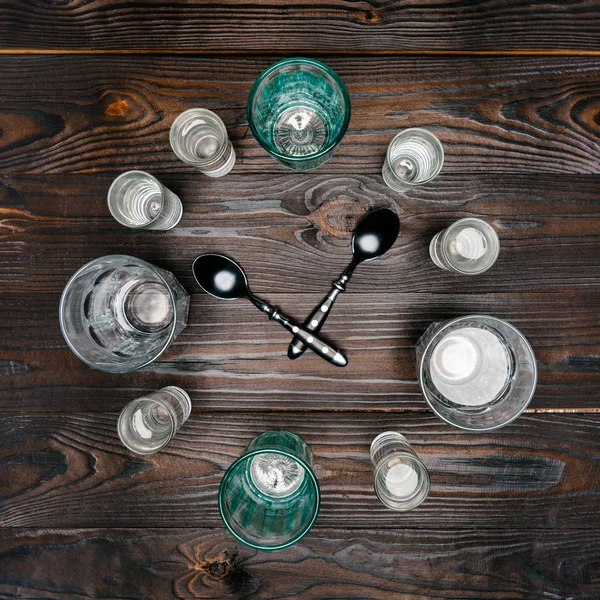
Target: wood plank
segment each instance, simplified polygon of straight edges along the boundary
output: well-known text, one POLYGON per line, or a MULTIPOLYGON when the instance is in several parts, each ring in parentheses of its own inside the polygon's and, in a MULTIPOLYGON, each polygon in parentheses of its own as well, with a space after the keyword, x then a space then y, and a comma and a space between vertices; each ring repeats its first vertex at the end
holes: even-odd
MULTIPOLYGON (((387 145, 396 131, 411 126, 428 126, 440 137, 446 152, 445 173, 600 173, 599 123, 597 117, 600 88, 600 58, 532 57, 323 56, 323 60, 332 66, 347 83, 352 99, 353 115, 348 132, 333 159, 319 172, 356 174, 379 173, 387 145)), ((157 171, 191 173, 191 168, 178 161, 168 146, 168 128, 177 114, 188 108, 200 105, 217 111, 225 121, 238 154, 236 172, 281 171, 281 167, 260 148, 249 132, 246 114, 247 95, 255 78, 279 56, 250 58, 147 55, 80 55, 52 56, 19 55, 3 57, 0 73, 0 126, 4 133, 0 143, 0 172, 64 172, 114 170, 135 167, 157 171)))
MULTIPOLYGON (((250 303, 238 302, 235 307, 200 294, 193 294, 188 327, 160 359, 140 372, 115 376, 90 369, 67 348, 59 330, 57 314, 58 295, 15 296, 4 301, 0 326, 0 409, 10 411, 25 409, 62 410, 117 410, 126 399, 175 382, 189 391, 207 409, 221 411, 280 410, 374 410, 392 411, 427 408, 416 382, 415 343, 431 323, 466 314, 491 314, 514 323, 528 337, 536 355, 539 371, 538 387, 531 405, 532 409, 599 409, 600 388, 600 300, 597 293, 549 294, 487 294, 483 296, 456 294, 371 294, 346 292, 332 312, 323 333, 348 352, 349 364, 344 370, 331 365, 310 352, 293 363, 286 356, 290 338, 286 331, 265 319, 250 303)), ((300 320, 311 311, 319 296, 269 295, 270 300, 300 320)))
POLYGON ((194 397, 196 411, 163 452, 145 457, 132 454, 121 445, 116 432, 117 414, 78 413, 61 415, 32 413, 4 414, 0 417, 0 476, 4 484, 0 507, 0 527, 148 527, 218 527, 217 490, 223 472, 253 437, 268 429, 286 429, 302 435, 314 452, 316 473, 322 489, 322 507, 317 524, 326 527, 358 528, 437 527, 446 522, 457 528, 519 529, 526 523, 528 529, 586 529, 600 517, 600 415, 524 415, 501 431, 475 436, 452 428, 433 416, 406 413, 402 415, 329 413, 308 417, 304 413, 233 415, 210 414, 194 397), (371 441, 380 432, 392 429, 403 432, 431 471, 432 493, 419 509, 400 515, 378 503, 372 488, 372 473, 368 454, 371 441))
POLYGON ((383 183, 380 176, 274 175, 232 175, 217 181, 193 175, 164 175, 162 181, 182 197, 186 213, 178 227, 169 233, 135 232, 119 225, 108 213, 105 194, 115 173, 94 175, 10 176, 0 178, 0 274, 3 293, 59 293, 68 279, 81 265, 98 256, 115 253, 132 254, 172 270, 190 291, 197 290, 190 267, 197 254, 214 251, 229 254, 241 261, 256 293, 265 295, 283 291, 315 294, 313 302, 318 302, 350 261, 351 234, 358 220, 373 206, 388 206, 399 212, 403 229, 394 248, 382 258, 359 268, 348 289, 353 292, 382 292, 463 293, 567 291, 598 288, 600 260, 600 177, 558 176, 444 175, 428 186, 405 195, 394 194, 383 183), (438 269, 429 258, 428 246, 432 236, 458 218, 468 216, 482 217, 492 223, 500 235, 502 249, 497 263, 489 272, 477 277, 462 277, 438 269))
POLYGON ((416 50, 549 49, 599 50, 600 25, 598 19, 599 3, 593 0, 579 3, 532 3, 521 0, 461 3, 406 1, 374 2, 342 0, 323 2, 300 0, 292 5, 275 0, 266 2, 228 1, 217 3, 201 0, 165 4, 159 0, 150 0, 141 4, 125 2, 121 0, 40 4, 32 0, 19 0, 4 4, 0 13, 0 48, 63 48, 185 50, 214 52, 253 50, 307 52, 318 50, 355 51, 412 49, 416 50))
POLYGON ((257 552, 242 546, 221 530, 151 529, 82 529, 6 530, 0 533, 0 598, 59 600, 66 597, 72 600, 142 598, 260 598, 264 600, 290 597, 306 599, 338 598, 401 599, 537 600, 541 598, 571 598, 595 600, 600 593, 597 566, 600 538, 597 531, 531 531, 522 525, 511 531, 483 531, 472 528, 401 529, 394 531, 315 529, 295 547, 274 553, 257 552))

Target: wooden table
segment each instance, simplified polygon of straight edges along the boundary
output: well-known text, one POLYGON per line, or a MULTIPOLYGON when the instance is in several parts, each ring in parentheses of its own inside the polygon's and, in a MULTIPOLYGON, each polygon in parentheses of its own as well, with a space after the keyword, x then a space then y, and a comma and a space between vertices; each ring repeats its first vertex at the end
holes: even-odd
POLYGON ((249 2, 82 0, 55 2, 13 0, 0 6, 0 598, 164 600, 170 598, 599 599, 600 590, 600 1, 539 2, 512 0, 455 2, 316 0, 249 2), (59 296, 70 274, 90 259, 112 253, 132 254, 173 271, 192 295, 189 326, 160 360, 136 374, 112 375, 89 369, 68 350, 58 327, 59 296), (538 360, 539 386, 530 408, 515 423, 495 433, 474 435, 451 428, 429 412, 415 380, 415 342, 432 321, 477 312, 508 319, 530 339, 538 360), (314 450, 324 503, 316 527, 298 546, 277 553, 251 552, 226 533, 217 514, 216 495, 221 475, 254 436, 272 427, 299 433, 314 450), (257 145, 248 128, 245 105, 251 83, 271 62, 290 55, 312 55, 330 64, 349 86, 353 112, 350 128, 332 160, 312 175, 286 172, 257 145), (293 363, 286 358, 287 334, 246 303, 225 304, 200 293, 190 274, 192 259, 204 251, 225 252, 242 261, 256 292, 298 319, 304 318, 348 262, 351 230, 371 206, 396 205, 402 217, 402 235, 386 257, 360 268, 326 324, 326 334, 348 352, 350 366, 339 370, 310 353, 293 363), (168 384, 180 385, 193 396, 193 415, 166 450, 155 456, 139 457, 123 449, 116 434, 116 415, 127 401, 168 384), (431 470, 432 493, 421 507, 404 515, 387 510, 374 498, 368 448, 375 435, 390 428, 404 433, 431 470), (177 229, 167 233, 136 233, 119 226, 107 213, 106 190, 117 173, 132 168, 149 170, 183 198, 186 214, 177 229), (212 181, 177 160, 168 146, 168 127, 179 112, 198 105, 217 111, 226 123, 239 158, 232 174, 212 181), (498 230, 502 249, 496 266, 484 276, 463 278, 440 271, 428 259, 428 244, 434 233, 465 215, 485 218, 498 230), (380 171, 386 147, 396 130, 426 125, 441 139, 447 155, 444 169, 434 183, 396 195, 383 184, 380 171))

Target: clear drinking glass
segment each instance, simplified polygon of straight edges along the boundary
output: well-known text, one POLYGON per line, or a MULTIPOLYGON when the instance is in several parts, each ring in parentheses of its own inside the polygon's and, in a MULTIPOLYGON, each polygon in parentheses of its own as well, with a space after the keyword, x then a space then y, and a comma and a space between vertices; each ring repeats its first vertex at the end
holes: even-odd
POLYGON ((144 455, 156 453, 164 448, 188 418, 191 412, 191 401, 189 396, 183 389, 173 386, 169 386, 129 402, 124 408, 120 414, 117 427, 119 436, 124 446, 133 452, 144 455))
POLYGON ((383 178, 388 187, 396 191, 404 191, 414 186, 423 184, 433 180, 439 173, 444 163, 444 153, 442 145, 436 136, 427 130, 419 128, 409 128, 398 133, 392 140, 388 147, 386 157, 382 171, 383 178))
POLYGON ((220 514, 226 527, 241 542, 253 548, 264 550, 278 550, 293 545, 309 532, 318 515, 320 503, 320 492, 318 482, 312 468, 313 458, 309 446, 297 435, 284 431, 269 431, 253 439, 242 455, 229 467, 222 480, 218 497, 220 514))
POLYGON ((109 189, 107 197, 109 210, 114 218, 121 224, 127 227, 137 229, 162 230, 168 230, 176 226, 182 218, 183 208, 180 198, 164 186, 153 176, 143 171, 133 170, 121 174, 114 180, 109 189))
POLYGON ((487 271, 495 262, 499 254, 500 244, 496 231, 485 221, 475 218, 465 218, 457 221, 445 229, 437 233, 430 243, 430 255, 434 263, 440 268, 467 275, 475 275, 487 271))
POLYGON ((160 355, 186 326, 189 303, 189 295, 171 273, 134 257, 122 255, 110 255, 93 260, 82 267, 71 277, 62 294, 59 311, 61 331, 68 345, 77 356, 91 367, 110 372, 121 373, 137 370, 150 363, 160 355))
POLYGON ((474 315, 432 324, 417 344, 417 375, 423 395, 434 412, 445 421, 459 428, 474 431, 488 431, 502 427, 517 418, 528 405, 534 393, 537 380, 537 366, 531 346, 523 335, 509 323, 493 317, 474 315))
POLYGON ((370 451, 374 474, 374 489, 381 502, 389 508, 399 511, 405 511, 413 509, 422 503, 428 495, 430 487, 430 479, 428 470, 412 449, 404 436, 396 432, 388 431, 378 435, 372 442, 370 451))
POLYGON ((222 120, 212 111, 201 108, 194 108, 181 113, 172 124, 170 131, 170 143, 173 150, 180 160, 196 168, 209 177, 222 177, 230 172, 236 162, 236 155, 228 136, 226 128, 222 120))
POLYGON ((248 121, 253 134, 261 146, 284 166, 297 171, 305 171, 317 168, 328 160, 344 135, 349 123, 351 111, 350 98, 345 85, 338 75, 328 66, 318 61, 304 58, 290 58, 273 64, 261 74, 252 87, 248 101, 248 121))

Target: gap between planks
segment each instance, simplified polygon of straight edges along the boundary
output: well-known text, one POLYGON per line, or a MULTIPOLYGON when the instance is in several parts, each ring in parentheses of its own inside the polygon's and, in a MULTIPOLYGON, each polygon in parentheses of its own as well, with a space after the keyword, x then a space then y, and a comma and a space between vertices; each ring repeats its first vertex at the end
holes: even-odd
POLYGON ((294 56, 306 54, 324 56, 330 55, 343 56, 402 56, 407 55, 438 56, 559 56, 600 57, 600 50, 544 49, 496 50, 492 49, 486 50, 413 50, 409 49, 369 50, 358 52, 354 50, 341 50, 337 49, 317 50, 297 49, 281 51, 249 50, 212 50, 191 49, 181 50, 169 49, 165 50, 145 49, 47 49, 16 48, 14 49, 0 49, 0 55, 18 55, 22 54, 45 55, 144 54, 167 55, 201 55, 218 56, 222 55, 261 56, 270 56, 277 55, 294 56))
MULTIPOLYGON (((192 414, 201 412, 205 414, 213 413, 218 414, 268 414, 275 413, 279 414, 290 413, 365 413, 404 414, 408 413, 417 414, 428 414, 435 416, 429 408, 389 408, 330 408, 277 408, 265 407, 244 409, 240 408, 212 408, 208 411, 199 409, 192 409, 192 414)), ((79 408, 75 409, 63 408, 35 408, 4 407, 2 413, 114 413, 119 412, 112 409, 95 409, 87 408, 83 410, 79 408)), ((532 408, 524 410, 522 415, 549 414, 600 414, 600 407, 588 407, 586 408, 532 408)))

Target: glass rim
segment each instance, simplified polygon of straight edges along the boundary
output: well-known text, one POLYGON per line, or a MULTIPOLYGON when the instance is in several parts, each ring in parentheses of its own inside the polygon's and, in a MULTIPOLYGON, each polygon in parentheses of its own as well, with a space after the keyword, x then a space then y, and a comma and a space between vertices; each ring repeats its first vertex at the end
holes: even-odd
MULTIPOLYGON (((404 507, 400 507, 394 506, 386 499, 379 492, 378 486, 374 485, 376 495, 382 504, 391 509, 400 512, 408 511, 416 508, 425 501, 429 493, 431 485, 431 478, 428 469, 418 456, 414 453, 410 453, 402 450, 392 452, 381 459, 374 468, 373 477, 375 483, 379 474, 384 467, 386 462, 395 457, 406 459, 418 466, 420 472, 423 476, 424 485, 405 501, 408 503, 414 499, 418 499, 417 503, 404 507)), ((397 502, 403 502, 401 499, 397 502)))
POLYGON ((247 120, 252 133, 259 145, 271 155, 284 161, 295 163, 300 163, 319 158, 328 153, 340 143, 346 132, 351 118, 351 105, 350 96, 346 86, 342 79, 330 66, 315 59, 302 57, 291 57, 275 62, 265 69, 254 82, 248 95, 247 110, 247 120), (274 149, 265 142, 255 126, 251 114, 257 92, 264 81, 272 72, 288 64, 304 64, 316 67, 332 78, 339 88, 345 103, 344 119, 338 133, 330 143, 316 153, 305 156, 298 157, 286 155, 274 149))
POLYGON ((171 442, 176 433, 175 422, 175 417, 171 407, 162 400, 148 396, 143 396, 132 400, 126 404, 124 408, 120 412, 117 425, 117 432, 123 446, 132 452, 141 455, 151 455, 161 451, 171 442), (121 424, 123 415, 130 404, 137 401, 153 402, 160 405, 168 412, 170 419, 170 431, 167 439, 160 446, 153 450, 147 451, 132 448, 124 439, 121 434, 121 424))
POLYGON ((446 228, 442 234, 440 241, 441 245, 441 252, 446 260, 446 268, 450 271, 464 275, 472 276, 482 274, 491 268, 495 263, 499 255, 500 249, 500 243, 498 234, 492 226, 485 220, 475 217, 465 217, 454 222, 446 228), (473 222, 477 223, 480 227, 483 223, 483 228, 490 232, 497 242, 498 242, 494 249, 493 255, 491 254, 484 268, 476 271, 467 271, 457 268, 449 259, 444 243, 450 234, 459 227, 473 222))
MULTIPOLYGON (((397 132, 387 146, 385 161, 389 166, 393 143, 400 137, 408 133, 422 133, 431 138, 433 142, 439 149, 441 153, 441 161, 434 173, 425 180, 417 182, 407 182, 399 178, 403 186, 417 187, 418 186, 429 182, 439 175, 444 163, 445 155, 442 143, 436 135, 427 129, 420 127, 410 127, 397 132)), ((394 170, 390 168, 395 177, 397 177, 394 170)))
POLYGON ((102 371, 112 373, 122 373, 123 371, 105 367, 101 367, 85 358, 74 346, 66 333, 66 327, 64 323, 65 317, 64 317, 67 292, 76 278, 93 263, 97 261, 117 258, 137 261, 150 268, 153 272, 164 284, 169 291, 169 296, 174 316, 168 338, 157 353, 139 366, 135 367, 134 371, 141 369, 156 360, 167 348, 173 339, 175 334, 177 309, 175 300, 170 285, 161 274, 156 271, 157 267, 142 259, 128 255, 115 254, 95 258, 81 266, 69 279, 66 284, 61 295, 59 306, 59 324, 63 338, 73 353, 81 360, 90 367, 102 371))
POLYGON ((226 528, 237 540, 250 547, 255 549, 267 551, 274 551, 283 549, 294 545, 307 535, 311 529, 318 516, 321 502, 320 487, 318 481, 311 465, 293 452, 274 446, 267 446, 248 451, 246 451, 231 464, 227 469, 220 483, 218 493, 218 505, 221 518, 226 528), (310 476, 314 488, 316 493, 313 514, 311 519, 304 527, 300 533, 287 542, 273 546, 265 546, 254 543, 245 538, 233 529, 225 515, 224 508, 224 493, 225 487, 233 475, 234 471, 243 463, 255 456, 264 453, 274 453, 286 456, 294 460, 300 464, 310 476))
POLYGON ((165 186, 155 177, 151 174, 145 171, 135 169, 133 170, 125 171, 116 177, 111 184, 107 193, 107 203, 111 216, 120 224, 131 229, 144 229, 158 220, 164 208, 165 198, 165 186), (143 225, 132 225, 124 222, 115 214, 111 208, 110 197, 116 183, 123 177, 131 174, 142 174, 153 180, 153 182, 157 184, 161 192, 161 208, 154 218, 143 225))
POLYGON ((418 367, 418 378, 422 394, 432 411, 441 419, 445 422, 459 429, 472 432, 489 432, 503 427, 509 424, 518 418, 528 406, 535 392, 537 386, 538 372, 537 364, 533 350, 528 340, 517 328, 507 321, 488 315, 483 315, 478 314, 457 317, 446 322, 435 334, 429 341, 423 350, 418 367), (432 344, 439 341, 440 335, 449 328, 459 322, 469 320, 482 318, 491 320, 506 326, 514 332, 526 348, 532 360, 532 370, 533 380, 530 392, 518 411, 508 419, 498 424, 489 427, 475 428, 459 424, 453 421, 439 412, 434 404, 427 395, 423 391, 423 386, 420 384, 423 380, 423 374, 426 355, 432 350, 432 344))
POLYGON ((229 142, 229 137, 225 124, 218 114, 211 110, 201 107, 192 107, 184 111, 177 115, 170 126, 169 135, 169 142, 172 150, 179 159, 186 164, 197 167, 199 169, 209 166, 220 159, 226 152, 229 142), (216 121, 218 128, 223 135, 223 142, 219 148, 219 150, 214 156, 209 159, 204 160, 198 159, 191 162, 186 158, 182 158, 181 154, 175 150, 175 146, 173 142, 175 138, 174 128, 177 123, 192 114, 197 112, 204 114, 209 113, 216 121))

